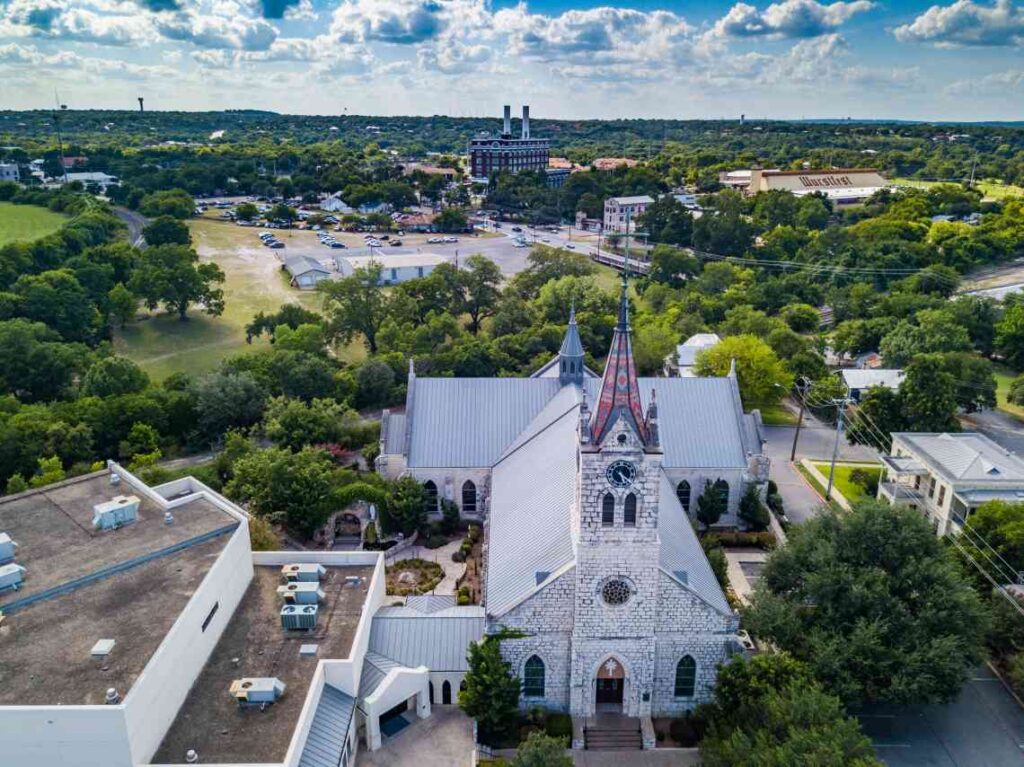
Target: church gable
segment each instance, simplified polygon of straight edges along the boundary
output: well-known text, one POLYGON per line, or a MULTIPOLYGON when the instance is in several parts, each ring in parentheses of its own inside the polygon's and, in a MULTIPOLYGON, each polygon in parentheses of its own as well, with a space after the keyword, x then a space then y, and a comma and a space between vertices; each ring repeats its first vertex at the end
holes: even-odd
POLYGON ((663 572, 660 575, 658 590, 658 612, 655 630, 660 634, 695 634, 728 633, 738 628, 738 617, 726 615, 703 600, 676 579, 663 572))
POLYGON ((539 590, 528 597, 518 605, 501 616, 500 624, 509 628, 513 628, 532 633, 567 632, 571 631, 573 626, 573 611, 575 596, 575 571, 570 567, 567 571, 555 577, 549 576, 549 580, 543 583, 539 590))

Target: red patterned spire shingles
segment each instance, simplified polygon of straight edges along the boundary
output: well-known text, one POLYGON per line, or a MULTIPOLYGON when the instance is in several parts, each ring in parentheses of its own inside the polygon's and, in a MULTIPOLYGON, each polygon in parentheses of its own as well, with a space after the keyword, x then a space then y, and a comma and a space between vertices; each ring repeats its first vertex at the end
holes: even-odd
POLYGON ((618 323, 615 330, 609 355, 606 363, 591 429, 594 443, 600 444, 617 419, 619 412, 623 413, 644 444, 649 443, 631 346, 631 333, 628 321, 628 299, 626 295, 624 282, 618 323))

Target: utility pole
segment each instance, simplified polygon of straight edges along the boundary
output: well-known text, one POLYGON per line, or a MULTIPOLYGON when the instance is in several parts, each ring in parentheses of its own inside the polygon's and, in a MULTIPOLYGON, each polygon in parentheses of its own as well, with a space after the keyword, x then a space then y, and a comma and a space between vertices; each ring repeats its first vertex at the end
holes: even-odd
POLYGON ((808 379, 802 376, 797 383, 797 387, 800 405, 799 412, 798 421, 795 432, 791 452, 790 463, 795 462, 795 457, 799 435, 801 430, 805 407, 805 400, 806 394, 810 388, 808 379))
POLYGON ((839 450, 840 440, 844 425, 845 410, 850 400, 848 396, 843 398, 832 400, 837 407, 838 412, 836 432, 827 488, 825 498, 826 501, 831 501, 831 494, 834 482, 835 465, 837 460, 839 450))

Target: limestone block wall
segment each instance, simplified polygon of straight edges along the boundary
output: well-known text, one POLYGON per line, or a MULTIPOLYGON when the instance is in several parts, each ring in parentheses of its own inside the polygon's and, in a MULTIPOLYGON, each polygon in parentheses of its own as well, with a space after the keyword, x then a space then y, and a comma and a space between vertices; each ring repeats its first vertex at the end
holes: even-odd
POLYGON ((689 513, 691 518, 695 518, 697 506, 697 500, 703 491, 706 479, 714 482, 721 478, 728 482, 730 488, 728 510, 720 519, 716 526, 736 526, 739 522, 738 517, 739 503, 746 489, 744 468, 714 469, 693 469, 662 467, 673 488, 684 480, 689 481, 691 488, 691 501, 689 513))
MULTIPOLYGON (((491 471, 491 467, 463 468, 411 468, 408 473, 422 484, 429 480, 434 482, 438 490, 438 499, 446 498, 455 502, 462 510, 462 487, 468 479, 475 484, 477 493, 477 513, 462 512, 466 520, 479 521, 484 517, 485 499, 489 496, 491 471)), ((439 510, 430 514, 430 518, 440 518, 441 514, 439 510)))
POLYGON ((571 668, 572 645, 570 632, 541 632, 522 639, 508 639, 502 641, 502 657, 511 665, 511 670, 521 681, 524 677, 524 666, 527 659, 534 655, 538 656, 545 664, 545 688, 543 697, 521 697, 520 707, 526 709, 536 706, 558 711, 569 711, 569 692, 571 668))
POLYGON ((531 633, 572 632, 573 626, 573 614, 575 599, 575 569, 570 570, 544 586, 532 596, 511 610, 494 620, 494 624, 531 633))
POLYGON ((596 682, 599 668, 611 659, 624 668, 623 713, 628 716, 637 717, 651 714, 656 654, 654 637, 640 638, 581 639, 578 635, 574 638, 572 653, 572 672, 570 696, 570 712, 576 716, 592 716, 596 709, 596 682))
POLYGON ((675 716, 700 704, 711 701, 717 673, 717 666, 727 660, 728 656, 725 648, 727 637, 718 634, 694 634, 658 635, 656 643, 652 716, 675 716), (696 662, 696 682, 693 697, 675 697, 675 683, 677 664, 686 655, 690 655, 696 662))

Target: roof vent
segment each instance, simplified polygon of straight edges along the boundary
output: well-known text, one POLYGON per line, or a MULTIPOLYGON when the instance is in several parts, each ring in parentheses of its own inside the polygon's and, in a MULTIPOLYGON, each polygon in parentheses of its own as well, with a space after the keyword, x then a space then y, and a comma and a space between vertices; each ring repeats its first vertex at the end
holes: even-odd
POLYGON ((196 750, 190 749, 186 752, 185 759, 186 763, 191 764, 199 764, 199 756, 196 750))
POLYGON ((359 585, 361 581, 360 576, 346 576, 345 581, 345 585, 350 587, 354 587, 359 585))
POLYGON ((541 584, 549 577, 550 573, 549 571, 537 571, 535 574, 535 584, 539 586, 541 584))
POLYGON ((167 511, 164 516, 164 521, 165 525, 172 525, 175 520, 173 515, 171 511, 167 511))
POLYGON ((112 687, 107 689, 104 699, 105 704, 110 705, 117 705, 120 701, 120 696, 116 689, 112 687))
POLYGON ((117 486, 121 483, 121 478, 119 474, 112 472, 109 477, 109 484, 112 486, 117 486))
POLYGON ((94 658, 101 658, 105 657, 111 653, 116 643, 114 639, 99 639, 94 645, 91 650, 91 656, 94 658))
POLYGON ((11 539, 7 533, 0 532, 0 564, 5 564, 14 560, 15 554, 15 550, 19 545, 11 539))
POLYGON ((688 575, 687 571, 681 570, 677 570, 673 572, 675 576, 682 584, 688 584, 688 575))

